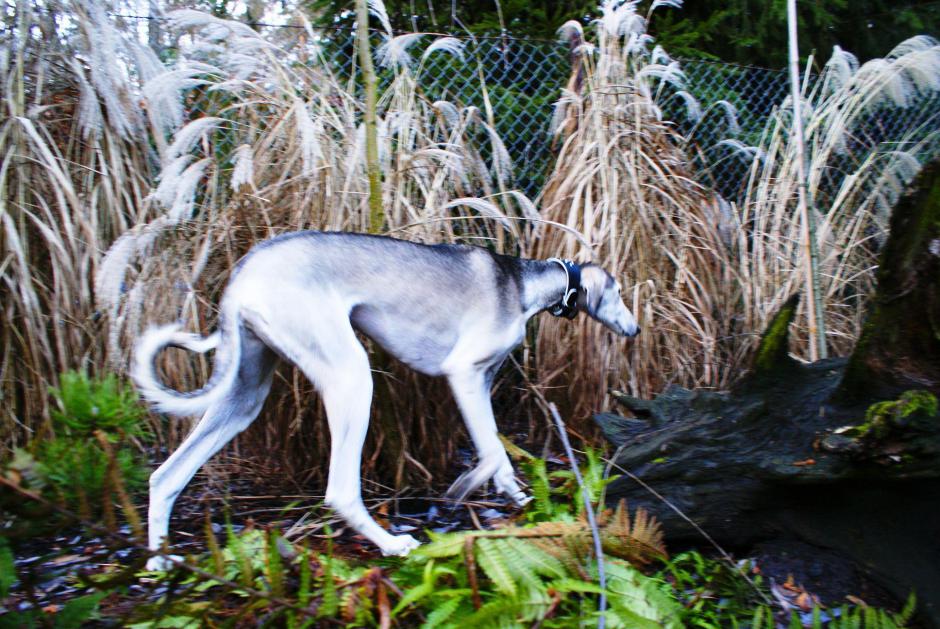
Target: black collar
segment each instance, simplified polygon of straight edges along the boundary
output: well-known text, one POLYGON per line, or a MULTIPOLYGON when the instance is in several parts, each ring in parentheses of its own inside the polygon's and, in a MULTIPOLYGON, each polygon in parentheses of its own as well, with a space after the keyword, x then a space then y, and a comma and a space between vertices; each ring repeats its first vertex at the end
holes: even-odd
POLYGON ((547 261, 556 263, 562 266, 565 271, 567 280, 566 288, 560 301, 553 304, 548 307, 550 314, 570 319, 574 319, 578 313, 577 306, 578 297, 581 290, 581 270, 580 266, 569 260, 565 259, 552 258, 547 261))

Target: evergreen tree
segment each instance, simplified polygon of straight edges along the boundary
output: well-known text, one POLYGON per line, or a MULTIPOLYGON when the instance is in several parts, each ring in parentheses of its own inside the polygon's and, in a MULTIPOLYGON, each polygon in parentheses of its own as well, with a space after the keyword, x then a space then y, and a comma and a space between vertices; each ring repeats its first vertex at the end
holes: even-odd
MULTIPOLYGON (((654 16, 650 31, 672 56, 706 58, 781 69, 786 63, 786 0, 687 0, 681 9, 661 8, 654 16)), ((897 43, 911 36, 923 34, 940 36, 940 2, 933 0, 909 0, 900 6, 889 0, 821 0, 814 2, 800 2, 798 6, 801 54, 814 54, 818 60, 828 59, 835 44, 855 54, 862 60, 886 55, 897 43)), ((586 25, 600 13, 599 0, 405 0, 384 0, 393 28, 404 32, 413 30, 459 33, 465 28, 475 34, 498 34, 503 28, 511 35, 523 38, 554 39, 557 30, 565 21, 575 19, 586 25)), ((350 0, 309 0, 307 6, 321 26, 351 26, 354 20, 350 0)), ((649 5, 650 0, 644 0, 640 7, 649 5)))

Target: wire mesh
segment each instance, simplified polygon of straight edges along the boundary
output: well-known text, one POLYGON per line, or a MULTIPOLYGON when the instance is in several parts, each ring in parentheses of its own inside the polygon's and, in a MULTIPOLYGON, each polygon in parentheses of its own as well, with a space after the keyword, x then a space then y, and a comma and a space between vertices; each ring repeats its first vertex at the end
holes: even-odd
MULTIPOLYGON (((424 96, 430 101, 447 100, 461 107, 478 107, 491 120, 514 162, 515 186, 534 198, 539 193, 553 164, 553 140, 551 126, 554 105, 571 74, 567 45, 549 41, 494 37, 468 40, 463 59, 441 53, 416 60, 412 67, 424 96)), ((690 119, 680 98, 662 103, 663 114, 689 139, 690 151, 698 177, 728 200, 739 200, 752 160, 739 146, 758 146, 768 121, 790 92, 786 71, 693 59, 680 61, 684 77, 684 89, 705 108, 698 120, 690 119)), ((853 131, 843 166, 851 166, 853 154, 864 160, 874 150, 911 150, 922 163, 940 154, 938 141, 940 98, 935 95, 913 98, 909 107, 884 106, 870 112, 861 125, 853 131)), ((322 42, 324 58, 339 72, 349 77, 356 67, 354 38, 339 37, 322 42)), ((380 71, 380 82, 387 84, 393 76, 391 69, 380 71)), ((818 77, 809 76, 808 92, 818 77)))

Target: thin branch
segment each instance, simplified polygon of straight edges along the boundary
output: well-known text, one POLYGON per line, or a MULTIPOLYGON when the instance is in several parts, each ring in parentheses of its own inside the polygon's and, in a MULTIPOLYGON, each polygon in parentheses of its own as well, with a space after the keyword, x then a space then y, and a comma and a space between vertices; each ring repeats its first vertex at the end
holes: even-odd
POLYGON ((554 403, 549 403, 548 408, 553 418, 572 470, 580 488, 585 506, 585 511, 590 529, 592 534, 597 562, 598 576, 598 581, 601 591, 598 604, 599 608, 598 629, 604 629, 606 619, 604 615, 607 603, 606 598, 606 578, 604 566, 604 556, 602 544, 590 497, 582 477, 573 451, 567 436, 565 425, 554 403))

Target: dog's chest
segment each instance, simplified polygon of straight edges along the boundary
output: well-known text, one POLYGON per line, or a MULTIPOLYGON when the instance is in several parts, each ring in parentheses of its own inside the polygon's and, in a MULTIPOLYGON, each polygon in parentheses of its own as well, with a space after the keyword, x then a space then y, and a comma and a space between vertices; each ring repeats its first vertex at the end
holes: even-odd
POLYGON ((461 330, 456 343, 441 365, 441 373, 455 373, 475 369, 484 369, 490 365, 502 362, 511 349, 521 342, 525 331, 525 321, 522 317, 494 326, 492 321, 482 321, 465 325, 461 330))

